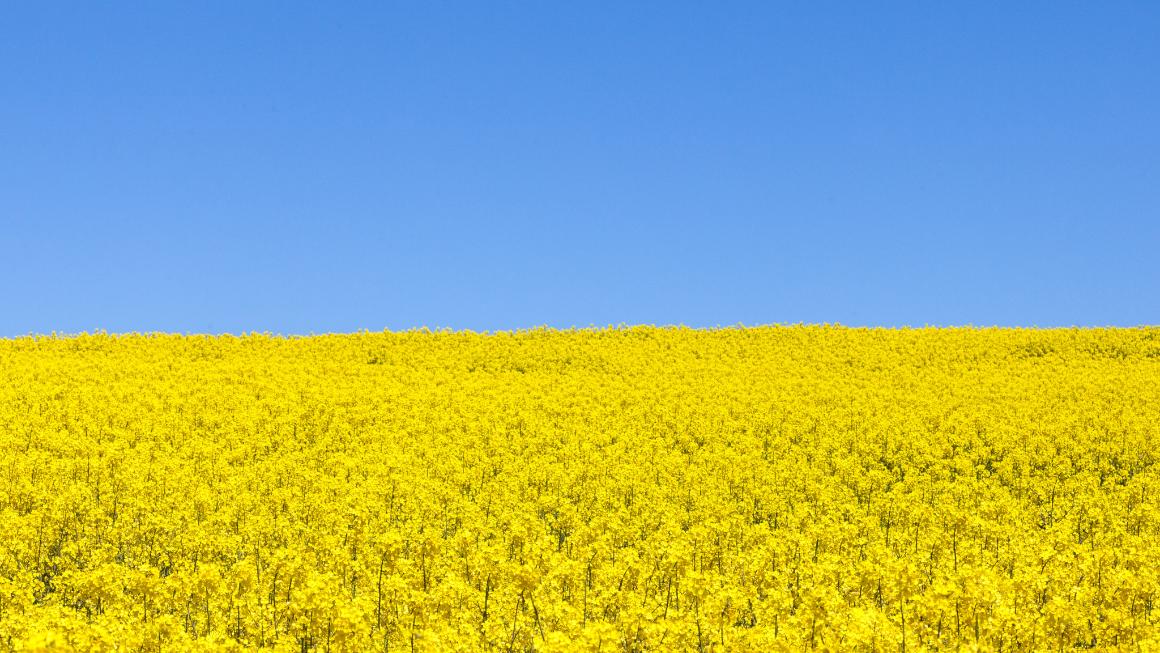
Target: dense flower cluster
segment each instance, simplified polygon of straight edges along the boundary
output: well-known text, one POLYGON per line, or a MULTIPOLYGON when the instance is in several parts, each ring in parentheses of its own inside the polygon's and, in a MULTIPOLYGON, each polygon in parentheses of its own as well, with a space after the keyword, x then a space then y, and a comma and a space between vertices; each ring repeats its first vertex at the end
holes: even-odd
POLYGON ((1082 647, 1156 650, 1160 645, 1160 467, 1160 329, 852 329, 837 327, 778 327, 701 330, 643 327, 576 331, 370 333, 302 338, 142 335, 17 338, 0 342, 0 650, 54 650, 515 651, 1059 649, 1082 647))

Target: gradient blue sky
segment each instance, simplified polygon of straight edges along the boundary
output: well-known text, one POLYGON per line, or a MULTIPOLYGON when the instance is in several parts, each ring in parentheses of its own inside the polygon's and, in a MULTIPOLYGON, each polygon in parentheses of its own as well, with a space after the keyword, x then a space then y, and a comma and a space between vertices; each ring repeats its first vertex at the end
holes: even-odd
POLYGON ((855 325, 1128 325, 1160 322, 1160 3, 600 3, 8 2, 0 4, 0 335, 82 330, 301 333, 429 326, 484 330, 636 323, 714 325, 835 321, 855 325))

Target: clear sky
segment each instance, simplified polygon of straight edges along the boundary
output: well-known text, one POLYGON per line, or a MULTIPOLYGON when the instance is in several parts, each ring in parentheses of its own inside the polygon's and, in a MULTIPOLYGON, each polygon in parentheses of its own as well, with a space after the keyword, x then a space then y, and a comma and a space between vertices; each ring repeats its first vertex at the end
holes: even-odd
POLYGON ((800 322, 863 325, 1128 325, 1160 323, 1160 3, 494 2, 184 2, 0 2, 0 335, 80 331, 271 332, 287 334, 428 326, 484 330, 647 323, 700 326, 800 322))

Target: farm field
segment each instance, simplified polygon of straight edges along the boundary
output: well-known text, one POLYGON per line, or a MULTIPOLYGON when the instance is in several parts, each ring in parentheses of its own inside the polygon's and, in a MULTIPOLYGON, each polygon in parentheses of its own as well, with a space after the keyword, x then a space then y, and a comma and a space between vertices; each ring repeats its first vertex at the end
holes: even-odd
POLYGON ((88 335, 0 339, 0 650, 155 651, 274 649, 280 651, 834 651, 1160 649, 1160 329, 852 329, 832 325, 710 329, 644 327, 486 334, 420 331, 283 338, 268 336, 88 335))

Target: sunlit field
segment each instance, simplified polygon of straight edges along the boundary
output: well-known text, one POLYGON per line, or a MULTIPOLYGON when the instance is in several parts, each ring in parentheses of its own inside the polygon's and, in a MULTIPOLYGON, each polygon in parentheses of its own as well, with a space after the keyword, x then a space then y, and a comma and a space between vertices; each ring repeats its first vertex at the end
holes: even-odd
POLYGON ((565 651, 1160 650, 1160 469, 1160 329, 853 329, 838 327, 775 327, 705 330, 642 327, 575 331, 372 333, 294 338, 109 335, 0 339, 0 650, 565 651))

